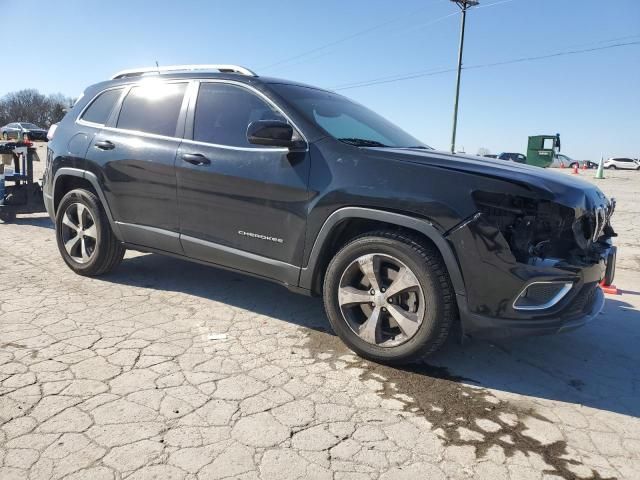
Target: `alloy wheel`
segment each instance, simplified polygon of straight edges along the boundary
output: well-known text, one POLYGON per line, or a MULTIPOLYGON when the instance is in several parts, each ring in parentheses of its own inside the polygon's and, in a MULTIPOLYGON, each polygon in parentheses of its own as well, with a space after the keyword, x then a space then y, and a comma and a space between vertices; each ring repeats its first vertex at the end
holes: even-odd
POLYGON ((93 216, 88 208, 83 203, 72 203, 66 209, 63 215, 61 233, 64 247, 68 254, 75 262, 83 264, 89 262, 95 253, 97 244, 97 227, 93 216))
POLYGON ((411 269, 398 259, 388 254, 367 254, 356 259, 345 269, 340 280, 338 294, 338 301, 342 315, 353 332, 366 342, 382 347, 394 347, 405 343, 415 336, 419 329, 425 314, 425 299, 423 290, 417 277, 411 269))

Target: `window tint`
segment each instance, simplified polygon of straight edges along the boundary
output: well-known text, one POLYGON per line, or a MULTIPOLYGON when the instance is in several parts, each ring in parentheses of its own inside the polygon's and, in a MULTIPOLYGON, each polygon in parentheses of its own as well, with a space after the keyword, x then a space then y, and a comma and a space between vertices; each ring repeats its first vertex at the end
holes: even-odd
POLYGON ((133 87, 129 92, 123 102, 117 123, 118 128, 140 131, 165 136, 175 136, 178 119, 187 83, 170 84, 153 81, 147 84, 133 87))
POLYGON ((98 96, 85 111, 82 116, 82 120, 98 124, 105 125, 111 112, 123 89, 119 89, 107 90, 98 96))
POLYGON ((258 120, 286 120, 283 116, 260 98, 246 89, 232 85, 219 83, 202 83, 199 89, 194 120, 194 140, 204 142, 222 145, 242 147, 256 147, 248 142, 246 134, 248 125, 252 122, 258 120))

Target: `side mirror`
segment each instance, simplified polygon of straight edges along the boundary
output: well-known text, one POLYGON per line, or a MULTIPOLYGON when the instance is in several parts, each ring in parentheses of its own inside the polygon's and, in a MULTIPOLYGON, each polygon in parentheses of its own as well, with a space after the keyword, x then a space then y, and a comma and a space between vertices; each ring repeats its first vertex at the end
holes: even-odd
POLYGON ((278 120, 259 120, 253 122, 248 126, 247 133, 247 138, 250 144, 278 147, 283 147, 291 149, 300 149, 306 146, 304 141, 294 139, 294 128, 286 122, 278 120))

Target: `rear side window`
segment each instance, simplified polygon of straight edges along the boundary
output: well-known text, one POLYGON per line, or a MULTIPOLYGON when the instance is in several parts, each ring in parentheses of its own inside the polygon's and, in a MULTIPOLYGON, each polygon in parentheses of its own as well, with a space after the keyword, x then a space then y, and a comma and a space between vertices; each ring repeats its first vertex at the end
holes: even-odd
POLYGON ((187 83, 161 83, 151 82, 146 85, 135 86, 129 92, 123 102, 117 123, 117 128, 133 130, 171 137, 176 136, 176 128, 186 88, 187 83))
POLYGON ((244 88, 233 85, 218 83, 202 83, 199 88, 194 120, 194 140, 214 144, 241 147, 256 147, 248 142, 246 134, 249 124, 254 121, 261 120, 286 120, 283 116, 258 96, 244 88))
POLYGON ((122 93, 122 87, 117 89, 107 90, 99 95, 90 105, 85 111, 81 118, 82 120, 102 125, 106 124, 113 108, 122 93))

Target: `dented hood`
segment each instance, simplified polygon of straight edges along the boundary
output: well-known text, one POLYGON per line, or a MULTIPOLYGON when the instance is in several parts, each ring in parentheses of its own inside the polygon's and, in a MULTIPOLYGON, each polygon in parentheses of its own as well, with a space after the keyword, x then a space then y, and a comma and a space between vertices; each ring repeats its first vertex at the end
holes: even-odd
POLYGON ((428 165, 430 166, 490 177, 522 185, 544 198, 575 209, 589 210, 608 205, 609 201, 600 189, 576 176, 570 176, 553 170, 533 166, 476 156, 460 154, 453 155, 445 152, 433 150, 395 148, 373 149, 379 152, 383 152, 397 160, 428 165))

